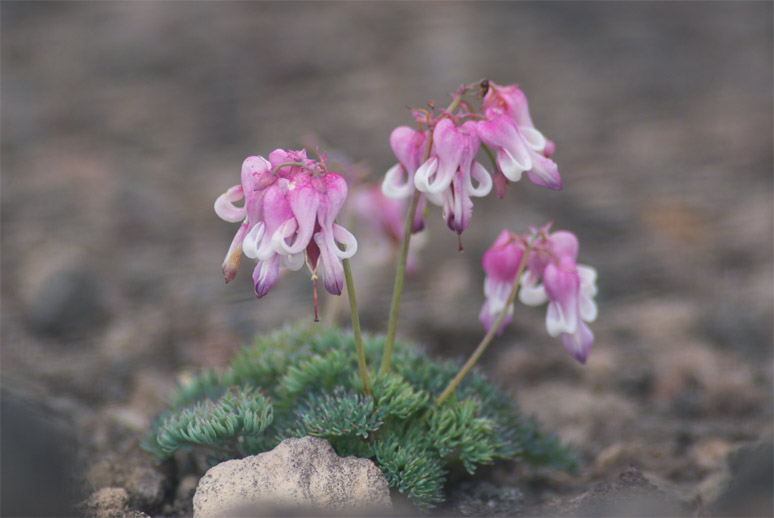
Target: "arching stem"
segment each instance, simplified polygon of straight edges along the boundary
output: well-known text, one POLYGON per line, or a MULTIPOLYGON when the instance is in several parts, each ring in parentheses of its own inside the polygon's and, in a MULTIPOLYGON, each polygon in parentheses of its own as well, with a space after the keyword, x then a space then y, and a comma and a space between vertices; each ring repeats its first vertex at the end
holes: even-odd
POLYGON ((531 241, 525 250, 516 275, 514 283, 508 297, 507 301, 497 319, 469 358, 455 377, 438 397, 434 403, 435 406, 440 405, 456 388, 468 372, 476 363, 497 333, 511 306, 519 289, 521 278, 526 267, 528 258, 534 244, 531 241))

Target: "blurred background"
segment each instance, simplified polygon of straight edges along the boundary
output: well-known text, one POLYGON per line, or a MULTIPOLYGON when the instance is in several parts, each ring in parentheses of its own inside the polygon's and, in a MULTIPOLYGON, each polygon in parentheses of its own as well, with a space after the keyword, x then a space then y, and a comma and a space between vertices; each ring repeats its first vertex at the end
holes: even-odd
MULTIPOLYGON (((556 158, 565 190, 547 191, 524 181, 510 186, 504 199, 477 200, 471 225, 463 235, 464 253, 433 206, 418 274, 408 280, 398 335, 422 344, 435 356, 465 356, 483 336, 477 318, 483 299, 480 256, 504 227, 518 232, 553 219, 555 229, 573 230, 581 241, 579 261, 598 268, 599 317, 592 327, 597 337, 588 366, 580 367, 544 329, 544 310, 518 306, 514 322, 488 352, 481 368, 513 391, 520 405, 577 446, 585 462, 581 479, 552 481, 538 498, 581 491, 634 462, 660 488, 697 509, 734 497, 735 459, 772 436, 773 192, 773 5, 767 2, 517 3, 159 3, 4 2, 0 5, 2 41, 1 123, 2 349, 2 514, 61 514, 69 503, 103 483, 89 467, 140 438, 182 372, 223 364, 256 333, 311 317, 311 282, 301 273, 284 277, 264 300, 254 299, 248 259, 234 282, 225 287, 219 267, 237 226, 219 220, 211 208, 216 197, 238 181, 243 158, 316 140, 369 167, 375 183, 394 162, 387 141, 393 127, 411 123, 407 107, 421 107, 430 99, 443 106, 458 85, 486 78, 501 84, 518 83, 528 97, 534 125, 557 144, 556 158)), ((352 259, 364 328, 384 332, 395 263, 372 263, 363 256, 352 259)), ((772 466, 752 466, 770 480, 772 466)), ((770 483, 760 505, 771 506, 770 483)))

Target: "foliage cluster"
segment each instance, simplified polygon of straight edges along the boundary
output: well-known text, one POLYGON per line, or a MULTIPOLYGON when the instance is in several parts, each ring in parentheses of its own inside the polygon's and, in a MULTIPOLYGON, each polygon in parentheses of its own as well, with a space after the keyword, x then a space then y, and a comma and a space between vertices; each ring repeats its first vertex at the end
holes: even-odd
MULTIPOLYGON (((268 451, 286 438, 310 435, 327 439, 340 456, 354 455, 373 459, 385 475, 390 486, 406 494, 417 507, 427 510, 442 501, 446 474, 458 464, 472 475, 480 465, 500 459, 521 459, 535 465, 574 471, 577 461, 573 452, 553 435, 544 433, 534 419, 520 413, 510 397, 478 372, 469 373, 452 396, 436 407, 433 401, 460 369, 460 362, 431 360, 423 351, 396 342, 390 373, 372 378, 372 396, 364 396, 355 361, 355 345, 352 335, 333 328, 317 332, 304 327, 293 327, 260 338, 237 354, 230 366, 221 370, 206 370, 179 387, 170 399, 170 409, 156 419, 142 446, 160 460, 170 458, 177 450, 208 446, 213 463, 268 451)), ((364 348, 369 365, 377 365, 385 345, 383 336, 364 336, 364 348)))

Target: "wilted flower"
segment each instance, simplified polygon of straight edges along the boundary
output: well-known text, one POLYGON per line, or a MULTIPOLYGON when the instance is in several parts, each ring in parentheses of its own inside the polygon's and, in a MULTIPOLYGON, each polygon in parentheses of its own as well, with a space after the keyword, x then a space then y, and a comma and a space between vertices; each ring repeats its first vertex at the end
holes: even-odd
POLYGON ((268 161, 262 157, 250 157, 242 164, 242 185, 235 186, 219 197, 215 204, 216 213, 224 220, 232 222, 244 220, 233 241, 223 265, 226 283, 235 276, 243 252, 248 257, 258 261, 253 274, 256 295, 263 298, 278 279, 280 265, 292 270, 297 270, 307 263, 315 279, 320 264, 325 287, 332 294, 340 294, 344 284, 342 259, 351 257, 357 251, 357 241, 351 233, 334 222, 347 196, 347 183, 341 176, 326 171, 323 157, 319 160, 308 159, 305 151, 274 150, 268 161), (245 197, 245 206, 240 208, 232 204, 245 197))
MULTIPOLYGON (((507 231, 503 231, 493 245, 484 255, 482 262, 486 274, 485 287, 486 301, 479 318, 488 332, 505 305, 528 243, 533 243, 520 283, 519 298, 526 305, 539 305, 548 301, 546 324, 549 334, 555 337, 561 335, 563 344, 573 357, 585 364, 594 335, 585 323, 595 321, 597 314, 597 308, 593 298, 596 294, 596 270, 592 267, 575 264, 578 248, 577 238, 570 232, 562 231, 549 234, 550 224, 538 230, 533 229, 530 236, 517 236, 507 231)), ((509 307, 504 324, 510 321, 513 308, 509 307)), ((503 325, 497 332, 502 333, 503 325)))

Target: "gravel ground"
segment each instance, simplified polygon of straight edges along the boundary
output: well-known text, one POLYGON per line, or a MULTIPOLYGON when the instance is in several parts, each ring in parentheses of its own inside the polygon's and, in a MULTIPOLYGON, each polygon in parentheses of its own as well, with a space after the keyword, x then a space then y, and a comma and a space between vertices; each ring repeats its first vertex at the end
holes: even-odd
MULTIPOLYGON (((630 514, 772 516, 772 501, 773 185, 773 6, 769 2, 658 3, 136 3, 2 2, 2 18, 2 220, 2 515, 61 515, 96 488, 122 486, 101 496, 126 506, 126 516, 184 514, 194 478, 180 480, 148 464, 135 445, 180 375, 204 366, 224 365, 244 340, 281 324, 311 317, 310 283, 304 275, 288 276, 261 302, 253 299, 248 267, 224 287, 219 267, 235 228, 214 216, 212 202, 237 179, 243 158, 318 138, 370 167, 374 180, 394 162, 386 140, 392 128, 409 120, 406 106, 421 106, 479 78, 522 85, 537 127, 555 142, 565 190, 551 193, 524 182, 511 186, 504 200, 480 200, 458 255, 456 239, 433 210, 418 274, 409 280, 399 333, 439 356, 465 356, 480 338, 481 254, 505 226, 515 231, 550 220, 580 236, 580 260, 599 269, 599 320, 592 325, 597 338, 587 367, 578 366, 545 331, 543 311, 519 306, 514 323, 486 354, 481 368, 512 390, 519 404, 577 446, 584 463, 582 476, 530 472, 519 466, 494 466, 485 485, 463 481, 446 512, 602 515, 630 514)), ((394 266, 371 263, 363 256, 353 261, 364 328, 384 331, 394 266)))

